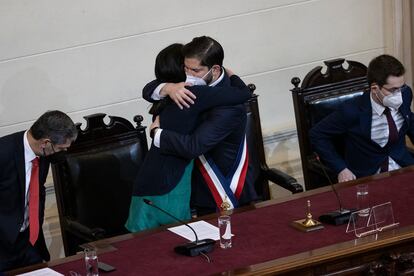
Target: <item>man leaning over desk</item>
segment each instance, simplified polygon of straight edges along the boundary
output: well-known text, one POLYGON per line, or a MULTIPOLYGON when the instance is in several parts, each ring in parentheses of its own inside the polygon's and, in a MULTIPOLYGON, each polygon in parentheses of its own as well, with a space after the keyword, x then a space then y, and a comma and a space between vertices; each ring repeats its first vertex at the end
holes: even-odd
POLYGON ((45 183, 49 168, 49 162, 48 157, 58 152, 67 150, 78 135, 73 121, 64 113, 59 111, 47 111, 28 130, 11 134, 0 138, 0 261, 0 272, 34 264, 49 260, 49 256, 42 230, 45 202, 45 183))
POLYGON ((411 111, 412 93, 411 88, 406 85, 404 77, 405 69, 401 62, 389 55, 380 55, 369 62, 367 77, 370 89, 360 97, 347 102, 339 109, 322 120, 311 129, 310 136, 312 145, 324 163, 338 175, 338 182, 343 182, 366 176, 397 169, 414 164, 414 158, 407 149, 404 136, 408 135, 410 139, 414 142, 414 117, 411 111), (344 139, 345 145, 343 156, 339 154, 334 145, 334 139, 340 136, 344 139))

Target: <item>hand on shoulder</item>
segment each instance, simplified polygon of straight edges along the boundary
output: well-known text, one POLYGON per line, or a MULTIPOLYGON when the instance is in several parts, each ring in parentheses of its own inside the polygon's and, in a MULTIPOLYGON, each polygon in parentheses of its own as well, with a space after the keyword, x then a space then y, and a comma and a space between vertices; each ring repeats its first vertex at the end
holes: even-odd
POLYGON ((179 82, 181 83, 168 83, 163 87, 161 91, 161 95, 166 96, 168 95, 178 106, 181 110, 183 107, 190 108, 190 104, 194 104, 194 100, 196 99, 196 96, 189 90, 184 86, 191 86, 191 84, 183 82, 179 82))

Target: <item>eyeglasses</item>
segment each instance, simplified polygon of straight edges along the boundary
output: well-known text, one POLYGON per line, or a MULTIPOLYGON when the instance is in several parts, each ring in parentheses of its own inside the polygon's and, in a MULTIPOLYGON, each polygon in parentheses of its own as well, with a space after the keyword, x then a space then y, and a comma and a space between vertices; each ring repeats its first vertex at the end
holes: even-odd
POLYGON ((407 85, 405 84, 400 87, 395 88, 391 88, 389 89, 384 86, 380 87, 382 88, 388 92, 392 93, 392 94, 396 93, 401 92, 401 90, 405 88, 407 85))

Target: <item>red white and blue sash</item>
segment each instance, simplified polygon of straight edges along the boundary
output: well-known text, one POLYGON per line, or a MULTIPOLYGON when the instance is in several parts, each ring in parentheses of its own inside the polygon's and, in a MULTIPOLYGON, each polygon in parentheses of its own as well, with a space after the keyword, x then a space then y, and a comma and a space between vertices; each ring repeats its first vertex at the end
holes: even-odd
POLYGON ((196 160, 196 164, 202 175, 212 194, 218 208, 221 209, 224 199, 230 204, 230 210, 238 206, 238 200, 242 192, 245 181, 248 165, 248 153, 247 149, 246 136, 245 136, 239 148, 236 160, 232 168, 227 176, 224 176, 209 155, 202 155, 196 160), (227 197, 230 200, 226 200, 227 197))

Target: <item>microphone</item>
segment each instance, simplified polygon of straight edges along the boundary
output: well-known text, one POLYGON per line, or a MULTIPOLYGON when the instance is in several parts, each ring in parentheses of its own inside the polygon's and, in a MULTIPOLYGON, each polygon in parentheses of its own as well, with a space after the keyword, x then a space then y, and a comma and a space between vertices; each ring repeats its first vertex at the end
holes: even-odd
POLYGON ((197 256, 203 253, 207 253, 211 252, 214 248, 215 240, 211 239, 205 239, 199 240, 197 235, 194 229, 190 225, 166 211, 154 204, 149 200, 144 198, 143 200, 146 204, 155 208, 167 215, 178 221, 186 226, 191 229, 195 236, 195 241, 186 243, 175 247, 174 251, 179 254, 189 256, 197 256))
POLYGON ((336 189, 335 186, 331 180, 325 169, 325 167, 322 163, 319 157, 315 152, 314 154, 317 161, 320 165, 324 175, 327 179, 335 195, 339 205, 339 210, 337 210, 324 214, 322 214, 319 218, 319 220, 323 223, 325 223, 333 225, 340 225, 348 223, 350 217, 352 212, 357 211, 354 209, 347 209, 343 208, 342 202, 336 189))

